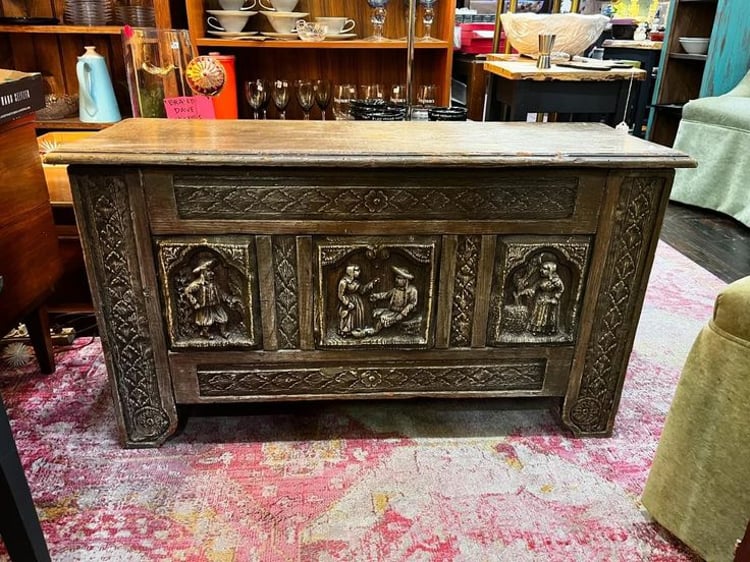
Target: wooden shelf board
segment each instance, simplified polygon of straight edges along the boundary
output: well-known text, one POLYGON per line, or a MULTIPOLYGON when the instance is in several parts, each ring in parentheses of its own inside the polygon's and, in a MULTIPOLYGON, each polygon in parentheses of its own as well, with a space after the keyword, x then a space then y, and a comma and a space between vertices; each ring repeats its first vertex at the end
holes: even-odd
MULTIPOLYGON (((209 38, 200 38, 195 41, 198 46, 209 47, 233 47, 287 49, 404 49, 408 46, 405 41, 374 42, 359 40, 308 42, 297 40, 290 40, 286 41, 276 40, 257 41, 249 40, 233 40, 209 38)), ((449 44, 445 41, 419 43, 415 43, 415 49, 449 49, 449 44)))
POLYGON ((707 59, 707 55, 692 54, 686 53, 681 53, 673 52, 669 53, 669 57, 673 59, 686 60, 698 61, 705 62, 707 59))
POLYGON ((112 125, 108 123, 89 123, 81 122, 79 118, 75 117, 71 117, 67 118, 54 120, 38 120, 34 122, 35 129, 55 129, 78 130, 102 130, 112 125))
POLYGON ((0 32, 15 33, 32 33, 55 34, 88 34, 111 35, 120 35, 122 26, 84 26, 62 25, 36 25, 32 26, 24 25, 0 25, 0 32))

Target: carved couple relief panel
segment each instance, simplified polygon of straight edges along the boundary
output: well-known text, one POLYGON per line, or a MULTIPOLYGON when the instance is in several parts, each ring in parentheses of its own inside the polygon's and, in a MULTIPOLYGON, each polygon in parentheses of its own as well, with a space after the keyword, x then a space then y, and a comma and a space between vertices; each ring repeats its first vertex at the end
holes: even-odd
POLYGON ((439 243, 439 237, 360 237, 358 238, 322 238, 315 241, 316 280, 315 309, 317 329, 317 343, 322 347, 428 347, 432 337, 433 311, 439 243))

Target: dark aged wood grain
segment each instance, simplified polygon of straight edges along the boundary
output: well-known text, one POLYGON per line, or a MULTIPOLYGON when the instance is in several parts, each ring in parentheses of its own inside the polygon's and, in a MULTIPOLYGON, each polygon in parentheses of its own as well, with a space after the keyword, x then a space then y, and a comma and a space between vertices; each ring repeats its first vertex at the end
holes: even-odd
POLYGON ((426 124, 408 123, 390 127, 335 123, 322 125, 187 123, 125 122, 101 133, 101 143, 76 145, 55 155, 59 162, 73 162, 70 172, 109 368, 115 388, 123 442, 129 446, 159 445, 175 430, 175 404, 356 398, 465 397, 557 397, 563 423, 579 436, 610 434, 675 166, 693 165, 685 155, 592 125, 496 127, 472 124, 427 129, 426 124))

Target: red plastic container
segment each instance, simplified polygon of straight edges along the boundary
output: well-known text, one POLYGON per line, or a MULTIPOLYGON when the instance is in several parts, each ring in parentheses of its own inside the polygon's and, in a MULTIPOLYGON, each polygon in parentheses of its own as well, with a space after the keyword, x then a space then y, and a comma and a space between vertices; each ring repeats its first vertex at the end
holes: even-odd
MULTIPOLYGON (((459 23, 461 40, 461 46, 457 51, 468 54, 483 54, 492 52, 493 37, 481 37, 478 31, 487 32, 494 32, 495 27, 495 23, 459 23)), ((502 32, 499 47, 499 52, 504 52, 505 40, 505 34, 502 32)))
POLYGON ((235 55, 222 55, 216 52, 212 52, 208 54, 223 65, 226 73, 226 79, 224 87, 220 93, 213 98, 216 119, 238 119, 238 106, 237 87, 235 69, 235 55))

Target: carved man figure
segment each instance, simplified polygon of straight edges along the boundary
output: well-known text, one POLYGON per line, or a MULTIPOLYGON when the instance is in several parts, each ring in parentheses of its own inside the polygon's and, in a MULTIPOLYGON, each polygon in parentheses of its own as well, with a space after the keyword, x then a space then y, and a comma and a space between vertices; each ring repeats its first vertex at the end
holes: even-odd
POLYGON ((560 299, 564 290, 564 284, 557 271, 557 264, 552 255, 546 255, 541 261, 538 271, 539 278, 533 286, 522 291, 520 295, 529 295, 533 297, 528 323, 528 330, 535 335, 555 335, 559 330, 559 319, 560 299))
POLYGON ((366 335, 366 314, 365 303, 361 296, 370 292, 379 279, 375 279, 363 285, 359 279, 361 272, 359 265, 350 264, 346 266, 344 274, 338 283, 337 289, 339 322, 338 329, 338 335, 360 337, 366 335))
POLYGON ((410 282, 415 278, 410 272, 403 268, 393 266, 392 269, 395 275, 395 286, 388 291, 370 295, 370 301, 374 302, 387 299, 387 307, 374 309, 373 314, 375 321, 374 331, 378 332, 383 329, 394 325, 406 319, 416 308, 418 301, 418 291, 410 282))
POLYGON ((212 326, 216 325, 222 337, 226 337, 226 327, 229 317, 224 305, 237 303, 236 298, 224 292, 215 279, 215 273, 213 269, 216 261, 211 258, 202 260, 192 271, 197 276, 184 290, 186 297, 195 310, 194 321, 198 328, 201 336, 206 337, 212 326))

